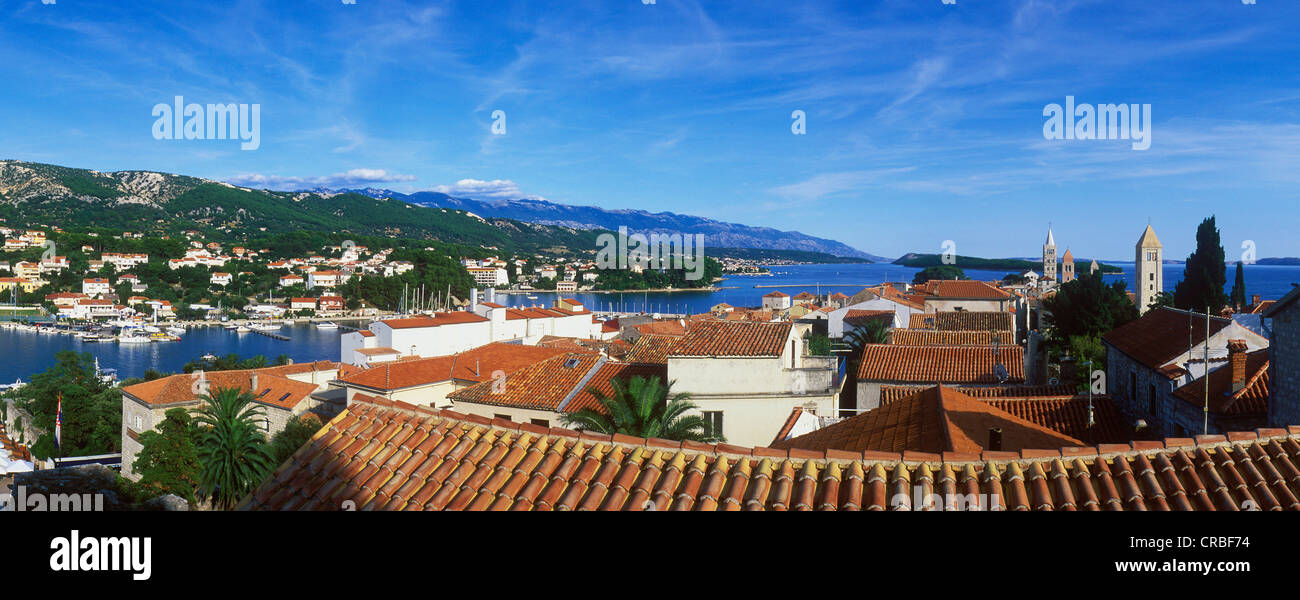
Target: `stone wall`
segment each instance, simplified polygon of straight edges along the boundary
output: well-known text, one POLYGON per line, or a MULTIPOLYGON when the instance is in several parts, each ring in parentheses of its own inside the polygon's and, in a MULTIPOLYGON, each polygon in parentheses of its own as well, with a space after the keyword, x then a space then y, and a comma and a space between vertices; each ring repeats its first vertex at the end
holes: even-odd
POLYGON ((1148 425, 1147 432, 1157 437, 1177 437, 1176 403, 1185 404, 1173 395, 1177 382, 1152 369, 1105 343, 1107 351, 1106 389, 1125 418, 1126 425, 1131 426, 1139 419, 1145 420, 1148 425), (1155 398, 1154 407, 1151 399, 1153 388, 1155 398))
POLYGON ((1270 380, 1269 425, 1273 427, 1283 427, 1289 425, 1300 425, 1300 304, 1292 303, 1272 318, 1270 354, 1270 380))

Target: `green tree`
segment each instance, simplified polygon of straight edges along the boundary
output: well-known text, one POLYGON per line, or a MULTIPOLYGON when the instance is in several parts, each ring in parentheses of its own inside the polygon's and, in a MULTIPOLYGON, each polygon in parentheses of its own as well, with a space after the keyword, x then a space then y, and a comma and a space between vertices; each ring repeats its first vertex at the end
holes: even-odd
POLYGON ((121 424, 121 392, 102 381, 95 372, 93 354, 61 351, 55 354, 55 362, 45 371, 33 376, 31 382, 12 393, 19 407, 32 414, 34 427, 42 432, 32 447, 33 454, 40 458, 80 456, 120 452, 121 424), (55 419, 61 394, 63 416, 61 432, 61 443, 57 448, 54 439, 55 419))
POLYGON ((253 404, 254 396, 250 393, 241 393, 237 388, 219 388, 210 394, 199 396, 203 408, 196 412, 195 421, 201 430, 198 452, 201 464, 199 493, 212 499, 215 506, 229 510, 273 469, 272 458, 265 438, 259 430, 258 423, 264 416, 263 409, 253 404))
POLYGON ((307 413, 298 418, 291 419, 283 430, 275 434, 271 442, 271 452, 273 459, 273 464, 278 466, 286 461, 316 433, 322 425, 320 419, 313 414, 307 413))
POLYGON ((968 279, 961 268, 954 265, 939 265, 935 266, 927 266, 915 275, 912 284, 921 284, 930 280, 939 280, 968 279))
POLYGON ((1230 295, 1230 301, 1235 311, 1244 310, 1247 306, 1247 300, 1244 276, 1243 263, 1239 260, 1236 264, 1235 280, 1230 295))
POLYGON ((637 376, 625 381, 617 379, 611 380, 612 393, 607 395, 594 387, 589 390, 605 411, 587 408, 562 417, 565 424, 580 429, 609 434, 616 433, 640 437, 654 437, 672 440, 695 441, 707 443, 725 441, 720 432, 713 432, 709 423, 702 416, 685 414, 698 407, 689 400, 689 394, 672 394, 669 386, 664 386, 658 376, 648 378, 637 376))
POLYGON ((1208 307, 1211 313, 1219 312, 1229 301, 1223 289, 1226 283, 1226 274, 1225 253, 1220 241, 1220 234, 1215 224, 1215 216, 1210 216, 1198 226, 1196 235, 1197 245, 1195 250, 1186 260, 1183 278, 1177 285, 1174 292, 1174 302, 1177 307, 1202 312, 1208 307))
POLYGON ((174 408, 167 411, 164 419, 154 431, 143 432, 140 436, 141 449, 134 462, 133 469, 140 477, 140 485, 147 490, 150 497, 173 493, 194 504, 199 484, 200 465, 196 445, 200 434, 187 410, 181 408, 174 408))
POLYGON ((1138 311, 1127 295, 1125 282, 1117 280, 1108 285, 1104 283, 1101 274, 1085 273, 1079 274, 1075 280, 1061 285, 1056 294, 1044 302, 1044 307, 1051 313, 1052 323, 1050 334, 1054 341, 1065 343, 1073 336, 1099 336, 1138 317, 1138 311))

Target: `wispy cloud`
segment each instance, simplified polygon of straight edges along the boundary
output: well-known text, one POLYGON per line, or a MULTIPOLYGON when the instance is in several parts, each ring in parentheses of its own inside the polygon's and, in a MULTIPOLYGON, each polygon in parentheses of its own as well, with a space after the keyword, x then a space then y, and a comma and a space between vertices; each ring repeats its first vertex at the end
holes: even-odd
POLYGON ((498 200, 509 199, 544 199, 540 196, 524 194, 515 182, 508 180, 494 180, 488 181, 473 179, 462 179, 451 185, 441 185, 433 187, 434 191, 457 197, 476 199, 498 200))

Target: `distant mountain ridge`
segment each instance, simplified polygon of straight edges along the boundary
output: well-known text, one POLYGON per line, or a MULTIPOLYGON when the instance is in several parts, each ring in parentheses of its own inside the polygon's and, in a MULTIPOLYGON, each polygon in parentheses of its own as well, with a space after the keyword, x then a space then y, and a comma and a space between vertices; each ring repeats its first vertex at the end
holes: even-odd
POLYGON ((364 188, 358 189, 312 190, 316 193, 355 193, 377 198, 387 197, 427 207, 464 210, 486 218, 506 218, 535 223, 583 229, 601 229, 616 230, 623 225, 630 231, 693 234, 705 234, 707 246, 718 247, 794 250, 825 253, 837 256, 864 258, 877 262, 888 262, 892 259, 870 254, 834 240, 815 237, 795 231, 783 231, 767 227, 758 227, 669 212, 652 213, 644 210, 612 209, 561 204, 539 199, 526 198, 493 200, 461 198, 434 191, 423 191, 406 194, 385 189, 364 188))

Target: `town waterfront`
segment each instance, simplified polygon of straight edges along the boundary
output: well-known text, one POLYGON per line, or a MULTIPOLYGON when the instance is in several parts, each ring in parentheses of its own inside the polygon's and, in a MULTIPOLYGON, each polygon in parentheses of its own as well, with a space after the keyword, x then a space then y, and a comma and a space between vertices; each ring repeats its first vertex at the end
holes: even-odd
MULTIPOLYGON (((287 342, 251 333, 240 334, 217 327, 192 328, 180 341, 143 344, 85 343, 72 336, 34 333, 0 328, 0 383, 12 383, 19 377, 25 381, 51 364, 55 353, 64 349, 89 352, 98 358, 102 367, 117 369, 121 378, 141 376, 148 368, 177 373, 184 364, 206 353, 221 355, 237 352, 242 358, 262 354, 270 360, 283 353, 296 361, 339 360, 339 336, 346 329, 322 330, 307 324, 287 325, 277 333, 290 337, 287 342)), ((721 302, 737 306, 758 306, 763 295, 777 290, 792 295, 805 291, 814 293, 839 291, 851 296, 865 286, 888 281, 909 281, 919 269, 890 264, 812 264, 771 266, 772 276, 734 276, 716 284, 722 290, 693 292, 657 292, 613 294, 577 293, 562 294, 585 303, 590 310, 665 313, 700 313, 721 302)), ((1292 283, 1300 283, 1300 266, 1274 266, 1250 265, 1245 269, 1247 294, 1259 294, 1265 299, 1278 299, 1292 288, 1292 283)), ((498 294, 497 302, 509 306, 552 305, 556 292, 535 292, 526 294, 498 294)), ((1164 265, 1164 286, 1170 291, 1183 275, 1183 264, 1164 265)), ((1124 270, 1123 274, 1108 275, 1106 279, 1123 278, 1132 290, 1134 263, 1110 262, 1124 270)), ((968 277, 984 280, 1001 280, 1006 271, 965 270, 968 277)), ((1228 266, 1229 288, 1236 267, 1228 266)))

